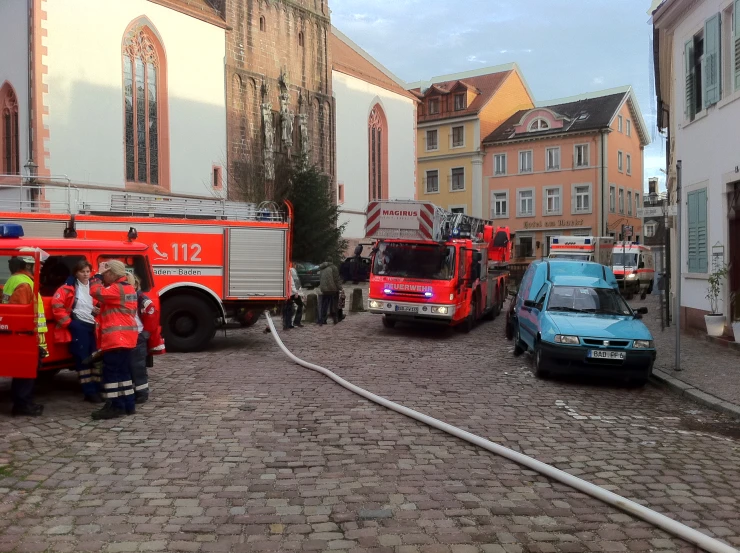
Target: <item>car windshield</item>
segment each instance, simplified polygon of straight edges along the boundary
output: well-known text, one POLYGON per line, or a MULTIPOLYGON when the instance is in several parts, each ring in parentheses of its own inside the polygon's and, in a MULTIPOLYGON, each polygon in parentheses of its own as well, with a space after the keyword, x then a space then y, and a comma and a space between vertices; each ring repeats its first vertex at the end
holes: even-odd
POLYGON ((623 252, 619 252, 615 250, 612 256, 612 265, 619 266, 631 266, 633 267, 637 265, 637 260, 638 254, 634 253, 623 252))
POLYGON ((624 300, 613 288, 598 288, 567 286, 554 286, 550 294, 547 309, 551 311, 581 312, 588 313, 609 314, 630 316, 632 312, 624 300))
POLYGON ((455 247, 433 244, 428 244, 388 242, 382 242, 375 255, 372 274, 393 277, 403 277, 419 279, 448 280, 454 276, 455 260, 455 247))

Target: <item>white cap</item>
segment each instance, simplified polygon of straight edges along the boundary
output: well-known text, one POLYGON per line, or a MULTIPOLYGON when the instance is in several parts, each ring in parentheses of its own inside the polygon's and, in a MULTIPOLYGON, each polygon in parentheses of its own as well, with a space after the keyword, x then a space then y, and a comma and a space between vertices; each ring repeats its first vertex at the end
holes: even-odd
MULTIPOLYGON (((42 264, 50 257, 48 253, 43 250, 39 248, 27 247, 22 247, 17 249, 21 252, 39 253, 39 259, 42 264)), ((20 259, 27 263, 34 264, 36 261, 33 256, 21 256, 20 259)))

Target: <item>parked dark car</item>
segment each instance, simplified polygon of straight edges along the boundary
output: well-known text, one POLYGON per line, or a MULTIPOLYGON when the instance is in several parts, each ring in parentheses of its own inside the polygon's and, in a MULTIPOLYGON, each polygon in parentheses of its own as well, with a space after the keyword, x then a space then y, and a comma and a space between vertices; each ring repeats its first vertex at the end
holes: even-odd
POLYGON ((320 275, 319 266, 310 262, 294 262, 295 267, 299 277, 302 287, 309 289, 318 287, 320 282, 320 275))
POLYGON ((371 257, 360 257, 360 265, 356 275, 354 273, 354 269, 357 262, 357 257, 346 257, 339 267, 340 276, 345 282, 349 281, 354 282, 364 282, 369 280, 371 261, 371 257))

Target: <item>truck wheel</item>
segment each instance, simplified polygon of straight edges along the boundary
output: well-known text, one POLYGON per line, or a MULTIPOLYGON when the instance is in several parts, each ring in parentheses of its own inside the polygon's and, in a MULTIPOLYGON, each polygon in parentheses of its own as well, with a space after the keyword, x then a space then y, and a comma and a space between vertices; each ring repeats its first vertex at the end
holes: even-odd
POLYGON ((385 314, 382 318, 382 323, 385 328, 394 328, 396 324, 396 321, 388 318, 385 314))
POLYGON ((171 351, 188 352, 199 351, 205 349, 215 334, 216 330, 215 315, 206 301, 198 296, 180 295, 165 301, 162 308, 161 326, 167 349, 171 351))
POLYGON ((464 333, 468 333, 473 330, 476 320, 478 302, 475 298, 471 306, 470 312, 468 316, 465 320, 462 325, 462 329, 464 333))

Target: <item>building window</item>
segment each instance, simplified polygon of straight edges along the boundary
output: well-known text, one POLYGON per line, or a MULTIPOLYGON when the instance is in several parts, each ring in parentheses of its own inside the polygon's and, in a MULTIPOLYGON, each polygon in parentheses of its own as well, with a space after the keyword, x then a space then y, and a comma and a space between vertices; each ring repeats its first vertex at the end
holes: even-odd
POLYGON ((581 144, 575 146, 575 150, 574 163, 575 167, 589 167, 589 148, 588 144, 581 144))
POLYGON ((337 203, 341 205, 342 204, 344 203, 345 199, 345 188, 343 183, 339 183, 338 185, 337 192, 337 203))
POLYGON ((705 273, 708 271, 707 224, 707 189, 705 188, 687 194, 688 236, 688 272, 695 273, 705 273))
POLYGON ((534 257, 534 239, 530 235, 525 237, 518 237, 518 245, 515 257, 521 258, 534 257))
POLYGON ((534 215, 534 190, 530 189, 518 191, 517 216, 524 217, 530 217, 534 215))
POLYGON ((298 35, 298 43, 299 47, 303 47, 304 45, 304 37, 303 32, 299 32, 298 35))
POLYGON ((519 152, 519 173, 531 173, 533 170, 533 166, 532 162, 533 156, 533 151, 531 150, 519 152))
POLYGON ((506 175, 507 156, 504 152, 503 154, 496 154, 494 157, 494 175, 506 175))
POLYGON ((639 197, 639 193, 635 192, 635 213, 637 216, 639 212, 637 211, 639 210, 641 206, 640 207, 639 197))
POLYGON ((160 184, 160 143, 163 139, 162 133, 167 131, 166 126, 161 126, 161 107, 166 101, 162 84, 162 76, 166 74, 162 47, 149 27, 142 25, 138 25, 129 31, 124 40, 123 53, 125 128, 125 172, 127 181, 155 185, 160 184))
POLYGON ((508 210, 508 191, 502 192, 492 192, 491 209, 491 218, 508 218, 509 215, 508 210))
POLYGON ((266 30, 266 20, 264 16, 260 16, 259 21, 259 28, 261 32, 265 32, 266 30))
POLYGON ((623 171, 623 152, 619 151, 618 154, 617 167, 618 165, 618 171, 621 172, 623 171))
POLYGON ((612 214, 616 212, 616 189, 614 185, 611 185, 610 187, 609 206, 609 210, 612 214))
POLYGON ((430 115, 438 114, 439 112, 439 99, 437 98, 432 98, 428 100, 428 111, 430 115))
POLYGON ((2 158, 0 162, 0 174, 11 175, 20 175, 19 132, 19 110, 17 98, 13 89, 10 84, 6 82, 0 89, 0 114, 1 118, 0 123, 0 147, 2 147, 2 158))
POLYGON ((685 101, 684 106, 686 119, 690 121, 694 120, 697 113, 719 101, 721 96, 722 66, 720 57, 721 43, 720 12, 705 21, 704 28, 684 44, 684 72, 685 80, 684 87, 685 101))
POLYGON ((465 173, 464 168, 453 168, 451 172, 451 191, 461 191, 465 189, 465 173))
POLYGON ((371 111, 368 122, 369 144, 369 197, 371 201, 388 198, 388 179, 387 162, 388 158, 387 139, 387 122, 384 112, 379 104, 376 104, 371 111))
POLYGON ((454 214, 460 213, 458 214, 465 214, 465 207, 450 207, 450 212, 454 214))
POLYGON ((627 215, 630 216, 632 215, 632 193, 631 191, 627 191, 627 215))
POLYGON ((541 118, 537 118, 531 123, 529 127, 529 131, 538 131, 545 130, 549 129, 549 124, 546 120, 541 118))
POLYGON ((657 229, 657 224, 653 221, 649 221, 651 222, 646 223, 644 227, 644 235, 646 238, 650 238, 655 237, 657 229))
POLYGON ((457 126, 452 128, 452 147, 460 147, 464 146, 464 126, 457 126))
POLYGON ((631 120, 627 119, 625 123, 626 123, 626 133, 628 137, 631 136, 631 120))
POLYGON ((463 110, 467 108, 467 97, 465 93, 461 93, 459 94, 455 94, 454 99, 454 107, 455 111, 463 110))
POLYGON ((623 132, 623 119, 622 115, 618 115, 618 130, 619 132, 623 132))
POLYGON ((624 197, 624 189, 620 187, 618 195, 619 199, 619 212, 620 214, 624 214, 625 210, 624 197))
POLYGON ((214 166, 212 169, 212 184, 213 188, 219 189, 223 187, 222 172, 222 168, 219 166, 214 166))
POLYGON ((587 184, 585 185, 574 185, 573 192, 573 213, 591 213, 591 186, 587 184))
POLYGON ((722 16, 721 33, 722 31, 721 62, 721 80, 722 84, 721 91, 722 96, 727 96, 740 89, 740 2, 736 0, 727 7, 722 16))
POLYGON ((561 201, 561 187, 550 187, 544 189, 544 215, 558 215, 562 214, 561 201))
POLYGON ((548 148, 546 151, 546 170, 560 170, 560 147, 555 147, 553 148, 548 148))
POLYGON ((438 132, 435 128, 435 130, 428 130, 426 133, 426 151, 434 151, 438 150, 438 132))
POLYGON ((427 170, 425 180, 425 187, 426 193, 439 193, 439 180, 438 176, 439 174, 438 170, 427 170))
POLYGON ((626 173, 627 175, 631 175, 631 156, 630 154, 626 154, 626 173))

